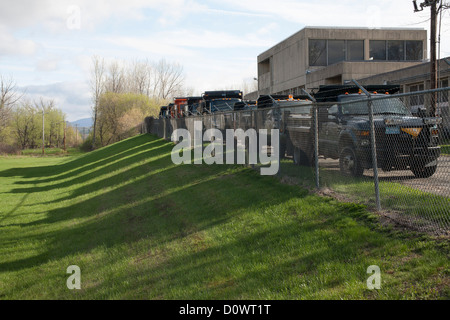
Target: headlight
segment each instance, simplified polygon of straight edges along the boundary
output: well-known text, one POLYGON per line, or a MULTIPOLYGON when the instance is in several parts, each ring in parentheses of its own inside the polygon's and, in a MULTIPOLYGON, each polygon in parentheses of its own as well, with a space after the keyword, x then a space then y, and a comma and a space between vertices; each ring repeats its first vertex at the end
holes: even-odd
POLYGON ((403 120, 402 119, 392 118, 386 118, 385 120, 385 124, 389 126, 390 125, 399 125, 403 123, 403 120))

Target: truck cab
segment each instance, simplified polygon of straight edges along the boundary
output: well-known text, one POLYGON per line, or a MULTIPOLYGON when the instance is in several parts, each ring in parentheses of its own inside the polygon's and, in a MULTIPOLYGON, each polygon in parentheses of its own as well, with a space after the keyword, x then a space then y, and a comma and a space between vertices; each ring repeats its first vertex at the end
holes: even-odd
POLYGON ((202 107, 203 99, 200 95, 195 97, 188 97, 187 99, 187 103, 185 107, 185 116, 197 116, 202 114, 202 107))
POLYGON ((185 116, 185 111, 188 101, 188 99, 184 97, 182 98, 176 98, 174 99, 175 111, 174 109, 175 118, 181 118, 185 116))
MULTIPOLYGON (((308 96, 300 95, 296 96, 292 95, 263 95, 258 98, 257 105, 258 111, 256 114, 256 123, 258 129, 267 129, 269 134, 271 129, 280 129, 280 158, 287 156, 294 156, 294 161, 300 161, 298 151, 312 149, 312 144, 310 147, 310 138, 309 136, 310 130, 312 102, 308 96), (304 139, 305 129, 308 134, 308 139, 304 139), (307 121, 307 127, 305 127, 304 121, 307 121)), ((306 160, 302 158, 305 162, 301 164, 306 164, 306 160)))
POLYGON ((159 119, 164 119, 169 117, 168 112, 168 106, 163 106, 160 108, 159 119))

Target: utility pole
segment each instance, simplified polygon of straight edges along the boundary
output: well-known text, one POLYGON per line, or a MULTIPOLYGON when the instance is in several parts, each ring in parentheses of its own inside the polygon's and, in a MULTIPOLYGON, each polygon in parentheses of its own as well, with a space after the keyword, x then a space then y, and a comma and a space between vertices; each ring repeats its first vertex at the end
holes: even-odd
MULTIPOLYGON (((437 54, 436 45, 437 23, 437 17, 438 11, 437 6, 440 0, 427 0, 420 4, 420 10, 416 0, 413 1, 414 8, 414 12, 422 11, 426 7, 431 7, 431 13, 430 42, 430 64, 431 68, 430 73, 430 89, 437 89, 438 85, 437 72, 437 54)), ((428 112, 430 116, 436 116, 437 93, 433 93, 431 101, 430 108, 428 112)))
POLYGON ((66 122, 64 119, 64 152, 66 152, 66 122))
POLYGON ((76 126, 75 134, 76 140, 76 147, 78 144, 78 132, 79 134, 78 129, 78 124, 74 125, 76 126))
MULTIPOLYGON (((430 75, 431 73, 430 84, 430 89, 437 89, 438 85, 437 72, 437 58, 436 45, 437 23, 437 1, 432 1, 431 8, 431 27, 430 31, 431 35, 431 46, 430 50, 431 56, 431 70, 430 75)), ((437 93, 433 93, 431 101, 430 114, 432 116, 436 116, 436 106, 438 102, 437 97, 437 93)))

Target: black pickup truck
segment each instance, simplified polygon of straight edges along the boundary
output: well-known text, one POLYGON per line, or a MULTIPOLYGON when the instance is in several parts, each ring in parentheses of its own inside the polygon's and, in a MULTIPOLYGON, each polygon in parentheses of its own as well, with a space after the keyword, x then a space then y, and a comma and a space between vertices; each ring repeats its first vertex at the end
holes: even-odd
MULTIPOLYGON (((424 178, 432 176, 435 172, 437 167, 437 160, 440 155, 438 124, 439 126, 441 119, 414 116, 399 97, 394 94, 400 90, 399 86, 379 85, 381 86, 369 86, 365 88, 371 94, 378 166, 385 171, 410 169, 416 177, 424 178)), ((326 158, 339 159, 340 169, 343 173, 355 176, 362 176, 364 169, 373 168, 371 153, 370 126, 368 111, 368 97, 355 86, 339 86, 329 85, 320 87, 314 97, 318 103, 319 154, 326 158)))

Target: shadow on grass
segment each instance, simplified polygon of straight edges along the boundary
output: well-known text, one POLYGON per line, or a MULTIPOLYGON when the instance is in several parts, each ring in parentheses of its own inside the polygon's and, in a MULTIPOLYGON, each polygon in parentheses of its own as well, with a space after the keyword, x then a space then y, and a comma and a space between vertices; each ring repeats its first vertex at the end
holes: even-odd
MULTIPOLYGON (((117 161, 125 158, 139 153, 143 151, 148 151, 150 146, 157 143, 157 141, 154 141, 147 143, 133 147, 131 147, 125 151, 119 152, 115 155, 96 161, 95 153, 91 156, 92 160, 91 164, 86 164, 79 166, 75 165, 70 171, 57 174, 54 174, 50 177, 45 179, 41 179, 33 181, 18 181, 14 184, 28 184, 32 183, 36 184, 40 184, 52 182, 69 179, 84 173, 103 166, 109 163, 113 163, 117 161)), ((69 169, 68 165, 73 163, 71 162, 77 162, 76 160, 56 167, 64 167, 69 169)), ((55 172, 61 172, 61 169, 56 169, 55 172)), ((117 166, 120 167, 120 164, 117 166)))
MULTIPOLYGON (((62 199, 55 199, 45 204, 50 207, 45 218, 34 222, 5 225, 1 228, 19 227, 23 230, 34 231, 38 230, 37 235, 20 235, 11 232, 11 238, 4 237, 4 242, 45 240, 48 246, 44 253, 31 257, 0 263, 0 271, 16 271, 37 266, 75 254, 87 253, 98 247, 110 248, 120 244, 137 242, 142 239, 151 238, 156 246, 226 222, 235 214, 250 207, 264 208, 268 205, 273 205, 285 202, 293 197, 304 196, 308 193, 289 186, 277 185, 272 177, 262 177, 252 170, 226 166, 196 166, 192 165, 174 166, 170 158, 170 152, 174 145, 146 134, 104 149, 105 155, 113 156, 116 162, 101 161, 105 165, 86 175, 79 174, 55 185, 16 189, 14 193, 37 193, 68 188, 75 183, 81 185, 70 191, 70 195, 62 199), (52 208, 62 200, 70 201, 67 206, 52 208), (141 152, 134 156, 125 151, 132 147, 141 152), (122 158, 116 155, 118 150, 122 150, 122 158), (81 195, 89 198, 78 199, 81 195), (90 195, 101 190, 100 194, 90 195), (145 144, 145 148, 138 145, 145 144)), ((64 164, 54 170, 61 172, 77 169, 81 165, 89 164, 88 159, 99 161, 102 150, 98 150, 95 154, 87 155, 64 164)), ((39 178, 39 169, 34 168, 22 176, 39 178)), ((46 167, 40 167, 41 173, 45 178, 50 169, 46 167)))
MULTIPOLYGON (((57 176, 73 170, 85 167, 89 169, 98 165, 108 162, 110 158, 120 156, 121 153, 126 152, 131 154, 133 153, 132 149, 137 148, 146 148, 143 144, 149 142, 145 134, 129 139, 128 139, 107 147, 77 156, 75 159, 69 158, 70 160, 59 165, 53 166, 45 166, 21 168, 14 168, 2 171, 0 171, 0 177, 19 177, 27 179, 36 178, 45 178, 57 176)), ((47 181, 54 181, 52 178, 47 181)), ((25 184, 28 182, 23 182, 21 183, 25 184)), ((155 144, 155 141, 150 142, 155 144)))
MULTIPOLYGON (((186 253, 171 257, 164 257, 161 263, 154 263, 155 255, 148 255, 138 262, 143 265, 143 270, 136 271, 116 279, 117 283, 129 283, 129 288, 121 298, 168 299, 260 299, 268 294, 286 299, 305 298, 307 291, 310 291, 310 297, 320 298, 321 290, 336 288, 352 283, 361 283, 360 290, 364 290, 362 279, 366 278, 365 269, 368 263, 366 256, 358 254, 365 249, 364 245, 374 239, 366 238, 367 233, 356 233, 351 236, 340 237, 340 230, 326 236, 320 230, 331 231, 340 220, 345 220, 349 212, 343 207, 338 209, 334 219, 322 221, 316 220, 302 226, 296 221, 280 226, 274 226, 260 232, 237 235, 221 244, 205 248, 190 248, 186 253), (361 272, 346 272, 350 264, 361 272), (152 288, 147 293, 147 288, 152 288)), ((94 294, 98 288, 87 289, 87 294, 94 294)), ((104 283, 105 290, 112 289, 109 283, 104 283)))
MULTIPOLYGON (((14 189, 9 193, 29 193, 42 192, 71 187, 77 185, 81 185, 84 190, 89 181, 102 177, 113 172, 118 171, 150 158, 164 156, 166 162, 170 160, 170 152, 173 147, 170 143, 165 143, 163 144, 150 145, 145 148, 136 148, 141 149, 139 153, 129 152, 114 157, 114 162, 109 161, 102 161, 103 167, 101 164, 94 166, 98 169, 93 169, 84 174, 85 170, 75 170, 77 172, 68 174, 71 178, 67 178, 62 182, 56 183, 52 183, 46 186, 35 186, 27 188, 18 188, 14 189), (166 154, 169 152, 168 157, 166 154)), ((85 193, 91 192, 92 188, 88 188, 85 193)), ((29 183, 37 184, 35 183, 39 181, 30 181, 29 183)), ((115 181, 116 184, 119 181, 115 181)))

